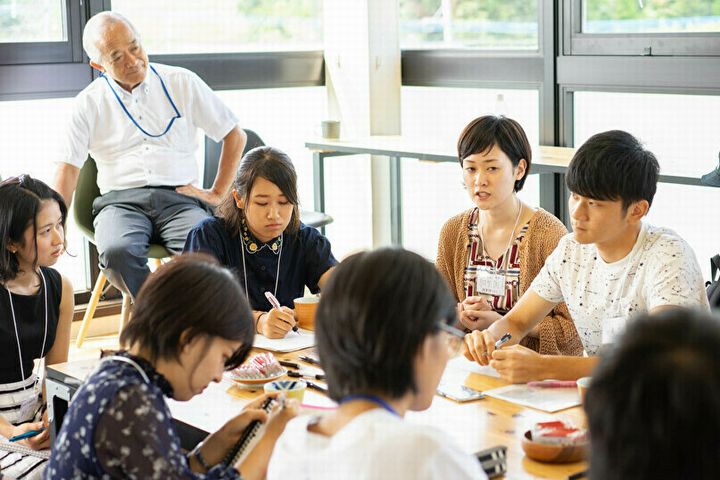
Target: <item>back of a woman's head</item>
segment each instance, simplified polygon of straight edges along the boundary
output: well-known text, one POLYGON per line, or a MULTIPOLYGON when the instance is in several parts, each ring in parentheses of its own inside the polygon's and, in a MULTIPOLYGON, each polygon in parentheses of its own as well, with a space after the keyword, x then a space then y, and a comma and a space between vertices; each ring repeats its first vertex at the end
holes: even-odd
POLYGON ((428 336, 437 332, 439 322, 454 321, 456 314, 454 300, 442 278, 432 264, 417 254, 397 248, 384 248, 353 255, 345 260, 335 269, 323 291, 316 318, 316 335, 320 358, 327 377, 330 395, 335 401, 354 393, 375 393, 397 398, 415 389, 413 361, 422 343, 428 336))
POLYGON ((28 175, 22 175, 17 177, 8 178, 0 183, 0 282, 5 282, 14 278, 18 274, 19 266, 17 258, 7 249, 9 242, 24 244, 24 232, 29 227, 36 229, 35 221, 44 200, 55 200, 60 208, 62 225, 65 226, 67 217, 67 207, 62 197, 45 183, 28 175))
POLYGON ((591 479, 615 478, 621 479, 690 478, 697 479, 716 478, 720 469, 720 392, 720 320, 705 313, 675 309, 660 314, 638 318, 632 322, 618 344, 603 358, 594 375, 585 401, 591 436, 591 479))
POLYGON ((122 332, 121 343, 127 347, 137 344, 149 353, 153 361, 159 358, 168 359, 177 359, 181 348, 197 336, 219 337, 225 339, 242 341, 242 346, 225 365, 230 369, 242 363, 253 343, 254 333, 252 315, 243 290, 231 272, 221 266, 211 257, 201 254, 184 254, 175 257, 150 275, 138 294, 131 320, 122 332))

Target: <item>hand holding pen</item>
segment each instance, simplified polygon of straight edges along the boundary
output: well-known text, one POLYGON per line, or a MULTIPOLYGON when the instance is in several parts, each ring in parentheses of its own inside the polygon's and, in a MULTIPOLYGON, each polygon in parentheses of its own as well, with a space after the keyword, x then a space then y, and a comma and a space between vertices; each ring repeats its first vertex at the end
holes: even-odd
POLYGON ((500 339, 496 339, 487 329, 482 331, 474 331, 465 336, 465 345, 464 354, 467 359, 474 361, 481 365, 485 366, 489 365, 494 350, 499 349, 513 337, 509 332, 504 334, 500 339))
POLYGON ((49 431, 43 422, 35 422, 33 423, 27 423, 14 427, 14 435, 7 439, 11 442, 21 442, 27 446, 35 450, 39 450, 49 448, 50 444, 50 438, 49 431))
POLYGON ((294 317, 293 310, 287 307, 282 307, 275 297, 271 292, 265 292, 266 297, 273 307, 269 312, 260 315, 258 322, 258 331, 262 334, 269 338, 283 338, 289 330, 297 331, 297 323, 294 317))

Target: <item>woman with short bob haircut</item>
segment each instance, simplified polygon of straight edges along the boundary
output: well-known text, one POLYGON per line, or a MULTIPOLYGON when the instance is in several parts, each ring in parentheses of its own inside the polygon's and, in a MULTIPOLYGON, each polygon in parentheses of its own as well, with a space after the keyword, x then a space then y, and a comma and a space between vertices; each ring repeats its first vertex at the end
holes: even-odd
POLYGON ((221 461, 238 440, 243 430, 254 420, 267 421, 267 415, 259 408, 265 397, 250 403, 243 412, 208 437, 186 457, 182 452, 165 396, 184 402, 201 393, 211 381, 220 382, 224 371, 242 364, 252 345, 254 333, 251 314, 241 288, 231 273, 205 255, 183 255, 175 258, 152 274, 140 290, 132 318, 122 333, 121 342, 128 350, 105 359, 74 396, 57 441, 64 448, 54 450, 44 477, 50 479, 91 478, 176 478, 238 479, 241 472, 245 479, 262 479, 275 440, 292 414, 291 409, 283 409, 270 420, 264 436, 242 464, 224 465, 221 461))
POLYGON ((200 222, 188 234, 185 251, 199 251, 211 254, 223 265, 236 272, 252 309, 256 332, 270 338, 283 338, 297 323, 293 312, 294 299, 303 296, 306 287, 313 293, 319 293, 337 262, 332 253, 330 242, 317 229, 300 223, 296 171, 289 156, 277 148, 264 146, 252 149, 243 156, 231 191, 217 209, 217 214, 200 222), (275 309, 266 296, 266 292, 273 293, 282 307, 275 309))
MULTIPOLYGON (((511 309, 530 285, 561 238, 568 232, 560 220, 541 208, 533 208, 518 198, 517 194, 523 187, 531 168, 532 151, 526 135, 520 124, 514 120, 503 116, 485 115, 470 122, 461 133, 457 143, 458 159, 461 166, 464 186, 474 207, 449 219, 442 228, 439 239, 436 266, 449 284, 458 304, 460 324, 468 330, 483 330, 511 309)), ((582 355, 582 345, 566 306, 562 302, 520 343, 524 346, 543 354, 582 355)))
POLYGON ((343 478, 362 479, 390 478, 397 479, 479 479, 486 478, 476 458, 465 454, 445 434, 435 429, 403 422, 405 412, 426 410, 430 405, 449 356, 458 352, 462 344, 462 333, 451 334, 449 324, 456 320, 455 303, 444 281, 431 263, 414 253, 396 248, 385 248, 350 256, 339 265, 328 282, 316 314, 316 336, 320 360, 326 374, 330 397, 340 404, 336 410, 319 418, 301 417, 287 425, 271 460, 268 473, 269 480, 290 478, 335 479, 343 478))

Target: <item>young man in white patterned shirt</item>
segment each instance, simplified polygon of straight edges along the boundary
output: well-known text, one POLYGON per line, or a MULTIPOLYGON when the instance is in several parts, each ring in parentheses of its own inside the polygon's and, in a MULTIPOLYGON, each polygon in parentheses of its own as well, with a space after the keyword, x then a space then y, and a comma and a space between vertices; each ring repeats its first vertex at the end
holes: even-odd
POLYGON ((708 303, 698 262, 691 247, 672 230, 652 226, 642 221, 649 209, 656 191, 659 169, 657 159, 627 132, 614 130, 595 135, 579 148, 568 167, 566 182, 571 194, 569 202, 573 232, 563 238, 527 291, 510 312, 483 331, 476 331, 466 336, 466 356, 482 365, 492 365, 506 381, 518 383, 547 378, 572 380, 590 375, 598 360, 596 356, 601 345, 611 343, 637 313, 658 311, 679 306, 708 310, 708 303), (559 302, 566 302, 588 356, 580 357, 542 355, 516 344, 559 302), (512 334, 511 345, 496 351, 494 343, 506 333, 512 334))

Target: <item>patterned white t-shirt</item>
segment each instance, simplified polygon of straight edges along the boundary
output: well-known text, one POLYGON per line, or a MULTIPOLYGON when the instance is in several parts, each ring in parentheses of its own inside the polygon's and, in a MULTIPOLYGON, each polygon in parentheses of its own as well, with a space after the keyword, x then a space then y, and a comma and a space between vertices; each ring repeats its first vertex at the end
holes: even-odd
POLYGON ((646 312, 665 305, 682 306, 708 310, 709 306, 699 265, 691 247, 672 230, 652 226, 644 222, 632 251, 625 257, 617 262, 607 263, 600 256, 594 244, 579 244, 571 233, 562 238, 556 248, 532 283, 530 289, 550 302, 566 302, 586 352, 591 355, 596 354, 602 343, 603 324, 615 317, 631 318, 636 314, 646 312))

